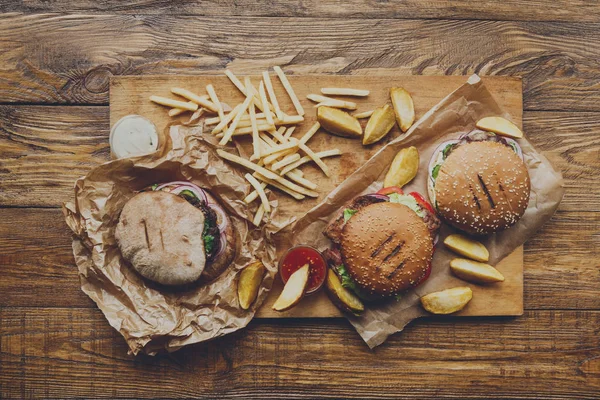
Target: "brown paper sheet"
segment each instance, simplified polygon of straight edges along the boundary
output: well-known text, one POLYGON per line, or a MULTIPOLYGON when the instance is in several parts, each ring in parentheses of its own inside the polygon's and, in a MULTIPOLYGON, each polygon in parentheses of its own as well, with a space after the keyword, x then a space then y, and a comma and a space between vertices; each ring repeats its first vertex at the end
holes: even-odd
POLYGON ((277 200, 271 193, 270 198, 274 210, 272 220, 259 229, 250 224, 257 205, 247 206, 242 200, 251 188, 236 167, 223 161, 216 153, 214 139, 201 137, 201 127, 171 126, 169 137, 160 152, 151 155, 108 162, 94 169, 85 177, 78 180, 75 186, 75 201, 65 204, 63 209, 67 223, 76 235, 73 241, 73 251, 80 275, 83 291, 95 301, 113 327, 124 336, 133 355, 141 351, 153 355, 161 350, 174 351, 186 345, 212 339, 246 327, 265 298, 276 272, 275 249, 271 235, 289 223, 277 216, 277 200), (237 255, 232 265, 216 280, 207 284, 193 286, 183 291, 160 288, 141 278, 122 258, 114 238, 114 230, 124 205, 136 192, 151 184, 179 180, 188 180, 211 191, 229 212, 237 234, 237 255), (249 311, 241 310, 238 304, 236 279, 241 269, 256 259, 261 260, 268 270, 264 277, 257 300, 249 311))
MULTIPOLYGON (((382 180, 393 158, 401 148, 416 146, 420 154, 420 167, 417 177, 404 188, 406 192, 417 191, 426 196, 427 168, 433 151, 444 141, 457 138, 462 134, 475 129, 475 123, 481 118, 488 116, 508 116, 500 108, 478 76, 474 75, 462 86, 430 110, 404 135, 389 143, 327 196, 325 200, 281 231, 277 238, 279 248, 299 243, 310 243, 322 250, 331 244, 322 234, 323 228, 334 218, 340 214, 345 205, 358 195, 374 192, 382 187, 382 180)), ((526 241, 553 215, 563 197, 564 185, 560 172, 555 171, 547 159, 533 148, 525 138, 517 141, 522 148, 531 179, 531 194, 529 206, 519 223, 506 231, 489 236, 483 241, 490 252, 490 264, 494 265, 526 241)), ((449 271, 449 260, 456 256, 445 249, 443 245, 438 245, 433 260, 432 274, 426 282, 414 290, 404 294, 398 302, 394 300, 382 305, 370 306, 361 317, 347 317, 371 349, 384 342, 389 335, 401 331, 411 320, 427 314, 421 307, 419 298, 428 293, 456 286, 464 286, 468 284, 452 276, 449 271)), ((440 233, 440 242, 454 230, 444 224, 440 233)), ((494 305, 486 301, 478 303, 480 307, 491 309, 494 305)))

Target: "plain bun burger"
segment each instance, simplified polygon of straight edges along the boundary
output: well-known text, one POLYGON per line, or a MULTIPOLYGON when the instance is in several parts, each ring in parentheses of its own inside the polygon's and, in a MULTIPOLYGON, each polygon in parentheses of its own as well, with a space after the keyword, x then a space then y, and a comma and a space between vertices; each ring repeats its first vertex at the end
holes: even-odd
POLYGON ((155 185, 131 198, 123 208, 115 233, 116 241, 123 256, 136 271, 149 280, 165 285, 183 285, 195 282, 199 279, 212 280, 218 277, 234 260, 236 249, 236 239, 231 221, 226 212, 208 192, 189 182, 172 182, 167 184, 155 185))
POLYGON ((476 235, 485 235, 503 230, 515 224, 523 215, 529 203, 530 189, 530 181, 527 168, 522 159, 521 149, 514 140, 498 136, 492 133, 476 130, 455 141, 447 142, 441 145, 434 153, 429 168, 428 191, 430 199, 439 214, 446 222, 460 230, 476 235))
POLYGON ((435 240, 440 223, 429 204, 418 193, 404 194, 397 188, 386 188, 377 193, 358 197, 344 210, 343 215, 333 221, 323 233, 333 241, 333 248, 325 250, 324 255, 330 265, 340 278, 343 286, 351 290, 365 301, 377 301, 392 297, 423 282, 429 276, 435 240))

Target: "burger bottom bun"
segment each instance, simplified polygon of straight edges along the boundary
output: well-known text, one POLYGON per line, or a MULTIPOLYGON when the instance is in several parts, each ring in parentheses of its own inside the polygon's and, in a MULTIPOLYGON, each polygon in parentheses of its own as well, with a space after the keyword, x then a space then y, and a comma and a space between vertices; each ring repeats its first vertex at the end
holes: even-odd
POLYGON ((123 256, 132 266, 139 273, 145 278, 164 285, 181 285, 194 282, 200 277, 205 267, 206 259, 202 236, 205 218, 203 213, 182 198, 166 192, 141 192, 128 201, 122 211, 115 233, 116 240, 123 256))

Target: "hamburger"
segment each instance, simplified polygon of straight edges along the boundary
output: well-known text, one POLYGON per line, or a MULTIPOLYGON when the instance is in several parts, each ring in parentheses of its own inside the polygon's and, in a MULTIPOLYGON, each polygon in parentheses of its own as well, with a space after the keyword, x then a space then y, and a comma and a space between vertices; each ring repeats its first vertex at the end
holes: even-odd
POLYGON ((442 219, 459 230, 475 235, 484 235, 500 231, 514 225, 523 215, 528 205, 530 193, 530 179, 520 146, 514 140, 502 137, 490 132, 475 130, 455 140, 443 143, 435 150, 428 168, 428 193, 431 202, 442 219))
POLYGON ((396 296, 406 290, 417 286, 429 276, 435 241, 440 224, 433 209, 419 193, 404 194, 401 189, 393 187, 383 189, 376 193, 358 197, 344 209, 343 214, 326 227, 323 233, 333 242, 333 247, 324 251, 324 256, 333 270, 339 276, 343 286, 353 292, 364 301, 375 302, 396 296))
POLYGON ((236 239, 231 221, 226 212, 209 192, 189 182, 173 182, 155 185, 131 198, 125 205, 121 213, 115 232, 116 241, 123 256, 139 274, 150 280, 165 285, 182 285, 194 282, 201 278, 209 281, 218 277, 234 260, 236 249, 236 239))

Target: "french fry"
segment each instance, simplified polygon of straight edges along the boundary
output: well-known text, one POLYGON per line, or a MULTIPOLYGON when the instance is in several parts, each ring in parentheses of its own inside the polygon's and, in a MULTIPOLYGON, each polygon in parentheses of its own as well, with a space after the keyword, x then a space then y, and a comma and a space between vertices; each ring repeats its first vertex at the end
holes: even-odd
POLYGON ((234 118, 231 124, 223 136, 219 143, 220 145, 224 145, 231 140, 232 135, 238 124, 243 114, 247 109, 253 99, 253 96, 247 96, 237 114, 234 118))
POLYGON ((291 137, 294 132, 296 128, 297 127, 293 126, 288 128, 287 129, 284 135, 285 138, 288 139, 291 137))
POLYGON ((274 180, 267 178, 259 173, 256 174, 257 179, 267 183, 272 186, 299 200, 303 199, 305 196, 314 197, 314 198, 318 197, 318 193, 307 189, 302 188, 302 193, 291 189, 274 180))
POLYGON ((364 90, 348 88, 321 88, 321 93, 325 95, 349 96, 364 97, 369 95, 370 91, 368 90, 364 90))
POLYGON ((298 147, 299 143, 296 139, 292 139, 286 143, 271 147, 268 152, 264 153, 263 156, 267 156, 274 153, 284 150, 290 149, 298 147))
MULTIPOLYGON (((249 116, 250 115, 244 114, 239 122, 237 127, 239 128, 246 127, 250 127, 252 126, 252 122, 249 116)), ((272 126, 267 123, 266 119, 264 119, 256 117, 257 126, 258 125, 265 125, 270 127, 272 126)), ((255 113, 255 117, 259 114, 255 113)))
MULTIPOLYGON (((279 174, 284 175, 290 171, 295 169, 304 164, 311 161, 313 159, 309 156, 305 156, 297 161, 285 167, 279 174)), ((333 149, 331 150, 322 151, 315 154, 320 158, 320 159, 333 156, 341 155, 341 151, 338 149, 333 149)))
MULTIPOLYGON (((171 108, 173 109, 169 110, 168 114, 170 117, 174 117, 186 112, 190 110, 187 110, 179 108, 171 108)), ((196 103, 194 103, 190 101, 188 104, 192 105, 196 103)))
MULTIPOLYGON (((269 102, 268 102, 263 81, 261 81, 259 85, 259 95, 262 105, 263 110, 269 110, 269 102)), ((270 111, 265 111, 264 114, 268 123, 271 125, 275 125, 270 111)))
POLYGON ((217 108, 215 104, 214 104, 206 98, 198 95, 186 89, 174 87, 170 89, 172 93, 178 95, 187 99, 213 112, 217 112, 217 108))
POLYGON ((260 138, 266 142, 268 144, 269 148, 272 147, 278 146, 278 144, 272 139, 267 135, 263 133, 261 133, 260 136, 260 138))
POLYGON ((288 155, 281 160, 272 164, 271 168, 274 172, 290 164, 295 161, 299 160, 301 158, 300 154, 296 153, 288 155))
POLYGON ((282 118, 278 118, 278 120, 274 122, 278 125, 292 125, 300 123, 304 121, 304 117, 299 115, 293 116, 291 116, 284 114, 282 118))
POLYGON ((274 71, 278 76, 280 80, 292 102, 296 110, 298 115, 303 116, 305 113, 303 108, 290 83, 283 71, 279 66, 274 66, 274 71))
MULTIPOLYGON (((208 118, 204 121, 206 125, 215 125, 220 123, 221 122, 221 118, 217 116, 215 117, 208 118)), ((240 121, 240 125, 238 126, 245 126, 241 123, 249 123, 250 121, 250 117, 248 114, 244 114, 241 119, 240 121)), ((258 113, 256 113, 256 116, 257 120, 262 120, 266 121, 266 114, 262 112, 258 113)), ((271 111, 270 115, 272 116, 274 115, 271 111)), ((226 111, 224 109, 224 112, 228 112, 226 111)), ((227 116, 224 117, 227 118, 227 116)), ((246 125, 249 126, 251 125, 246 125)))
POLYGON ((299 141, 298 146, 299 148, 306 153, 306 155, 310 157, 321 169, 326 176, 329 177, 330 173, 328 168, 320 158, 307 146, 303 143, 299 141))
POLYGON ((212 84, 206 85, 206 89, 212 102, 215 106, 217 108, 217 112, 220 119, 224 119, 224 111, 221 102, 220 102, 212 84))
POLYGON ((314 183, 304 178, 299 174, 297 173, 300 171, 291 171, 286 174, 287 177, 301 185, 309 189, 316 190, 318 186, 314 183))
POLYGON ((300 142, 304 144, 307 143, 318 130, 320 128, 320 124, 321 123, 317 122, 301 137, 300 142))
POLYGON ((261 222, 264 215, 265 211, 263 204, 261 203, 258 208, 256 213, 253 219, 253 223, 255 226, 259 226, 261 222))
MULTIPOLYGON (((225 70, 225 74, 236 87, 246 98, 248 94, 244 85, 230 70, 225 70)), ((252 89, 250 94, 255 98, 256 105, 259 110, 264 112, 258 93, 255 88, 251 85, 252 89)))
MULTIPOLYGON (((242 136, 252 134, 252 127, 250 126, 245 126, 247 127, 239 128, 239 127, 235 129, 232 135, 233 136, 242 136)), ((259 132, 268 131, 271 127, 270 125, 262 124, 257 126, 259 132)), ((215 136, 221 139, 224 135, 224 133, 220 133, 215 136)))
POLYGON ((316 106, 327 106, 337 108, 342 108, 351 110, 355 110, 357 107, 356 103, 336 99, 323 96, 316 94, 310 94, 306 97, 313 102, 320 103, 316 106))
POLYGON ((286 129, 285 127, 280 127, 280 128, 274 131, 270 132, 271 135, 281 143, 285 143, 288 142, 288 138, 284 137, 284 135, 283 135, 286 129))
MULTIPOLYGON (((253 150, 254 151, 253 158, 261 158, 261 147, 259 141, 259 133, 257 124, 256 120, 255 105, 254 97, 249 105, 249 112, 252 132, 253 150)), ((252 91, 250 78, 246 76, 245 81, 246 92, 248 93, 252 91)), ((265 211, 270 211, 265 206, 265 211)))
POLYGON ((263 80, 271 102, 273 105, 276 116, 279 119, 283 119, 283 113, 280 107, 273 88, 268 71, 263 71, 262 76, 263 74, 263 80))
POLYGON ((198 108, 198 104, 194 103, 190 104, 190 102, 185 102, 171 99, 159 96, 149 96, 149 100, 157 104, 173 108, 183 109, 189 111, 196 111, 198 108))
POLYGON ((371 110, 363 112, 354 114, 353 115, 354 117, 358 119, 361 119, 368 118, 372 115, 375 110, 371 110))
POLYGON ((242 107, 242 104, 239 104, 228 114, 225 117, 211 132, 212 135, 219 133, 237 116, 240 111, 242 107))
POLYGON ((267 169, 240 157, 217 148, 218 155, 227 160, 238 164, 259 174, 258 178, 264 181, 266 180, 260 178, 261 176, 266 179, 273 181, 295 192, 312 197, 318 197, 318 193, 312 192, 290 181, 267 169))
POLYGON ((290 149, 279 151, 263 158, 264 163, 267 164, 271 164, 275 162, 277 160, 281 158, 297 152, 297 148, 290 148, 290 149))
POLYGON ((267 197, 259 181, 249 173, 245 173, 245 177, 256 191, 257 191, 263 207, 265 212, 270 212, 271 208, 267 197))
MULTIPOLYGON (((256 190, 252 190, 243 200, 244 202, 248 204, 252 203, 257 197, 258 199, 258 193, 256 190)), ((267 184, 263 182, 262 184, 261 182, 261 188, 264 190, 267 186, 267 184)))

